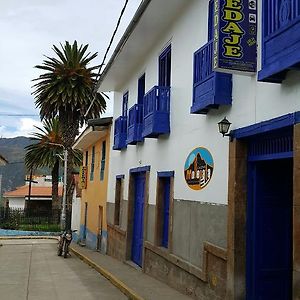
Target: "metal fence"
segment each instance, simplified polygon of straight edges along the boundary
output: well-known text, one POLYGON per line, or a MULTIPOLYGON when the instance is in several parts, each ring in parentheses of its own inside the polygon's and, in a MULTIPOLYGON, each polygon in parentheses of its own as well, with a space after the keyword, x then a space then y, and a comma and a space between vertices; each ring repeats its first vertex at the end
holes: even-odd
MULTIPOLYGON (((36 231, 48 231, 55 232, 60 231, 60 220, 61 210, 59 209, 46 210, 36 209, 20 209, 16 208, 0 207, 0 228, 5 229, 10 229, 36 231)), ((71 213, 67 212, 67 219, 70 219, 70 214, 71 213)))

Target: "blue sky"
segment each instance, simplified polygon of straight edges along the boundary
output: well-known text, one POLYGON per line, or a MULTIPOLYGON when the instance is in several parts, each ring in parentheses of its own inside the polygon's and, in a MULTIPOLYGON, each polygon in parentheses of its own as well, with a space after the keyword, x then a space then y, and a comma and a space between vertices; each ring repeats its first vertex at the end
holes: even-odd
MULTIPOLYGON (((34 131, 34 125, 40 126, 38 111, 35 107, 33 98, 31 94, 32 79, 38 77, 39 73, 33 66, 41 63, 44 55, 52 55, 51 46, 67 40, 71 42, 75 39, 80 43, 90 44, 90 51, 100 53, 94 63, 99 64, 102 59, 122 8, 126 0, 88 0, 84 1, 76 0, 28 0, 24 1, 16 0, 0 0, 0 34, 1 38, 0 49, 0 137, 4 138, 23 135, 27 136, 34 131), (22 114, 26 116, 14 117, 4 117, 5 113, 22 114)), ((130 0, 114 44, 111 50, 110 55, 126 28, 141 0, 130 0)), ((112 103, 108 103, 107 116, 112 114, 112 103)))

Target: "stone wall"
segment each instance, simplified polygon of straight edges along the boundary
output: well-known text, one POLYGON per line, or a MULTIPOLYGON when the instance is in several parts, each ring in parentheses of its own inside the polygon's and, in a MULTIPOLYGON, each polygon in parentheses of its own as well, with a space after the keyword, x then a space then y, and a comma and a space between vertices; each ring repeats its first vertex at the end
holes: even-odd
POLYGON ((119 260, 123 261, 125 260, 126 248, 126 232, 115 226, 111 224, 108 224, 108 235, 107 250, 107 254, 119 260))

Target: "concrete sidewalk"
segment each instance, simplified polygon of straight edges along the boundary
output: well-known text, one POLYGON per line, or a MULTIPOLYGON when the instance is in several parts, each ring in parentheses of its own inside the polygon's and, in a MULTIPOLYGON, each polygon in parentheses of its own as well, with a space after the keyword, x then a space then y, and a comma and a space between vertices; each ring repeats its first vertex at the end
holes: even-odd
POLYGON ((73 243, 72 244, 71 250, 79 257, 94 268, 100 273, 108 279, 131 299, 138 300, 190 300, 192 299, 180 293, 163 283, 147 275, 140 270, 134 268, 107 255, 104 255, 73 243))

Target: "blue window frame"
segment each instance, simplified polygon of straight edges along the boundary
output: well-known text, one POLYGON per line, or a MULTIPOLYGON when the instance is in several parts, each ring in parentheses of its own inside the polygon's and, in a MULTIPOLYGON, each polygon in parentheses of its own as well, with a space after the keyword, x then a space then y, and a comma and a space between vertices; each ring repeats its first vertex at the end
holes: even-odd
POLYGON ((145 93, 145 74, 144 74, 139 78, 138 83, 138 96, 137 103, 139 104, 143 104, 143 101, 145 93))
POLYGON ((106 152, 106 141, 103 141, 102 144, 101 160, 100 173, 100 180, 103 181, 104 179, 105 168, 106 152))
POLYGON ((145 91, 145 74, 144 74, 139 78, 138 83, 138 91, 137 104, 134 104, 129 110, 128 118, 127 139, 127 144, 135 145, 143 140, 142 136, 143 122, 143 107, 145 91))
POLYGON ((169 45, 161 54, 159 57, 159 78, 158 82, 159 86, 161 86, 170 87, 171 79, 171 45, 169 45))
POLYGON ((95 156, 95 146, 93 146, 92 151, 91 165, 90 176, 90 180, 93 181, 94 179, 94 172, 95 156))
POLYGON ((129 92, 125 92, 127 93, 124 93, 123 97, 122 108, 122 115, 123 117, 127 117, 128 109, 128 102, 129 92))

